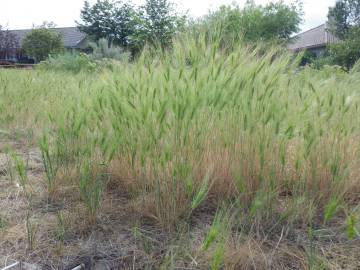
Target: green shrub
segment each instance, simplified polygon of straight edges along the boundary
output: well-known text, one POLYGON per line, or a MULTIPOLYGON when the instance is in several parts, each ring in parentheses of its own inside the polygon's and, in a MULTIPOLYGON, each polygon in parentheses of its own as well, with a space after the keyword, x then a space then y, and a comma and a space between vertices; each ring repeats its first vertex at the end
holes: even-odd
POLYGON ((129 60, 130 53, 123 52, 125 51, 119 47, 112 44, 109 45, 109 41, 106 39, 101 39, 96 43, 90 43, 90 47, 92 48, 92 52, 89 56, 91 59, 101 61, 99 60, 107 59, 111 59, 126 62, 129 60))
POLYGON ((50 56, 47 60, 39 64, 39 69, 45 70, 62 71, 68 72, 78 73, 82 71, 89 72, 95 71, 97 67, 96 63, 92 60, 85 54, 81 53, 75 54, 69 53, 55 56, 50 56))
POLYGON ((45 60, 49 55, 54 54, 58 54, 64 52, 64 45, 62 39, 61 34, 51 29, 44 27, 46 26, 41 26, 30 31, 25 37, 22 43, 22 48, 27 55, 33 57, 37 62, 45 60))

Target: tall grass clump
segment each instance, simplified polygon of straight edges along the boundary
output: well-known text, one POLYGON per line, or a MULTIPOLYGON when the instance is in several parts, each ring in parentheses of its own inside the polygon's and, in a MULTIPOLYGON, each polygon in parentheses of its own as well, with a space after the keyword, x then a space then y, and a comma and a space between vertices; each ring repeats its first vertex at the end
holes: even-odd
MULTIPOLYGON (((196 37, 186 36, 175 43, 173 52, 158 58, 150 58, 145 54, 125 72, 121 83, 117 83, 109 92, 109 99, 101 97, 101 106, 110 108, 104 112, 114 134, 113 141, 107 144, 113 147, 114 161, 128 169, 139 192, 153 193, 154 215, 165 224, 174 223, 191 208, 191 203, 201 190, 209 170, 211 186, 208 194, 213 198, 239 198, 246 214, 264 224, 265 220, 277 219, 279 200, 289 200, 286 211, 292 212, 291 205, 303 197, 304 210, 311 205, 305 205, 313 200, 319 211, 326 204, 335 202, 332 195, 346 196, 353 180, 349 175, 358 158, 353 150, 358 146, 355 140, 357 127, 355 122, 358 98, 354 90, 340 84, 353 84, 352 78, 340 71, 331 76, 324 71, 305 70, 299 74, 292 63, 289 55, 280 53, 276 48, 267 51, 232 45, 230 51, 221 43, 200 35, 196 37)), ((98 108, 99 113, 105 110, 98 108)))
POLYGON ((46 183, 48 191, 49 198, 53 198, 56 191, 56 183, 57 179, 58 167, 57 161, 53 156, 50 149, 48 140, 46 136, 45 137, 44 135, 39 144, 39 146, 41 153, 43 163, 46 176, 46 183))
POLYGON ((359 191, 359 90, 359 79, 355 72, 351 74, 329 67, 319 70, 308 68, 299 71, 291 56, 274 47, 268 49, 249 47, 242 43, 224 43, 216 31, 212 33, 184 34, 175 41, 171 51, 158 53, 146 50, 133 63, 121 62, 118 69, 95 73, 91 76, 82 73, 72 76, 62 73, 34 71, 31 75, 26 73, 15 82, 12 72, 0 73, 1 110, 10 117, 1 117, 2 123, 14 123, 17 116, 27 110, 33 114, 53 145, 63 166, 70 165, 76 170, 80 193, 88 206, 90 215, 95 216, 100 204, 102 188, 91 173, 93 164, 82 167, 84 159, 101 160, 113 181, 126 189, 141 206, 137 210, 152 218, 165 228, 172 230, 204 204, 218 205, 224 200, 237 201, 241 210, 241 227, 247 230, 272 230, 279 224, 301 224, 306 227, 320 214, 324 225, 340 212, 351 212, 351 205, 346 203, 359 191), (31 98, 31 107, 21 97, 27 95, 31 98), (11 95, 8 89, 15 89, 17 94, 11 95))
POLYGON ((85 204, 87 210, 89 223, 93 224, 95 223, 98 211, 101 205, 102 193, 104 187, 105 181, 104 175, 100 172, 94 170, 89 161, 85 161, 84 165, 82 165, 81 170, 79 182, 79 188, 81 197, 85 204))

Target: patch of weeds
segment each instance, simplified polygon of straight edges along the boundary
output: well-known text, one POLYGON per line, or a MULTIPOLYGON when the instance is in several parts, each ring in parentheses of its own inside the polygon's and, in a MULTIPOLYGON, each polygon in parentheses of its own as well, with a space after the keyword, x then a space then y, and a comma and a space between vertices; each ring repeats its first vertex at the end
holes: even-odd
POLYGON ((60 211, 58 211, 56 216, 57 220, 56 236, 57 240, 63 243, 65 239, 66 229, 65 218, 62 212, 60 211))
POLYGON ((10 178, 11 183, 15 182, 14 181, 14 166, 11 158, 9 154, 9 150, 7 150, 6 153, 7 153, 6 156, 6 173, 10 178))
POLYGON ((8 222, 7 221, 6 217, 5 217, 2 215, 0 215, 0 230, 4 230, 6 227, 8 222))
POLYGON ((221 269, 224 261, 225 245, 228 239, 232 222, 233 217, 231 213, 231 207, 226 209, 222 209, 218 210, 215 216, 212 224, 202 244, 202 252, 208 252, 210 251, 212 255, 212 259, 210 263, 210 270, 216 270, 221 269))
POLYGON ((101 205, 102 195, 104 187, 104 183, 106 175, 98 172, 94 171, 91 162, 88 161, 82 166, 81 171, 79 186, 81 197, 84 202, 87 209, 89 222, 93 225, 95 223, 98 211, 101 205))
POLYGON ((135 238, 135 241, 140 248, 148 255, 152 253, 154 249, 154 239, 149 236, 146 231, 143 230, 137 226, 134 226, 132 230, 133 237, 135 238))
POLYGON ((58 169, 57 163, 56 162, 50 152, 50 150, 47 136, 43 136, 43 137, 40 141, 40 145, 39 145, 43 162, 44 167, 46 176, 46 183, 48 191, 48 195, 50 199, 53 199, 55 191, 56 191, 56 177, 58 169))
POLYGON ((27 214, 26 219, 26 226, 27 238, 28 250, 31 251, 32 251, 35 245, 38 228, 38 224, 31 218, 31 215, 30 210, 27 214))
POLYGON ((12 153, 12 157, 15 169, 18 175, 18 177, 19 183, 22 188, 29 205, 30 209, 32 205, 32 193, 29 184, 28 176, 27 167, 23 159, 14 153, 12 153))

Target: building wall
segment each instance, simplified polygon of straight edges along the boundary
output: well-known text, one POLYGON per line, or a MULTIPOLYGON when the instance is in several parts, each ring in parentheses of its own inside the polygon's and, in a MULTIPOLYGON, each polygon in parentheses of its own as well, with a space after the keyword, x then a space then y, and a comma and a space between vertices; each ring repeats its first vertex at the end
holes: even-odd
POLYGON ((88 38, 84 38, 79 44, 78 42, 77 49, 84 50, 88 49, 89 45, 87 44, 89 43, 88 38))
POLYGON ((0 51, 0 60, 10 61, 12 62, 16 62, 19 58, 21 55, 21 53, 19 49, 11 49, 4 51, 0 51))

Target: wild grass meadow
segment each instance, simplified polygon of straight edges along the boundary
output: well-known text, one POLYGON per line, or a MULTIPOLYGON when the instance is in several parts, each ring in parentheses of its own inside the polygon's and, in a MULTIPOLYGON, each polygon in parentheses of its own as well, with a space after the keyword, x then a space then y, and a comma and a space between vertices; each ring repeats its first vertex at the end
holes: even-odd
POLYGON ((360 191, 360 72, 347 73, 336 67, 325 67, 320 70, 298 67, 296 58, 278 48, 255 48, 239 44, 227 50, 225 45, 201 35, 195 37, 186 35, 176 41, 171 52, 161 53, 145 50, 137 60, 112 63, 100 68, 70 71, 45 65, 34 70, 0 70, 0 176, 0 264, 9 259, 26 259, 56 269, 92 259, 130 269, 359 269, 360 191))

